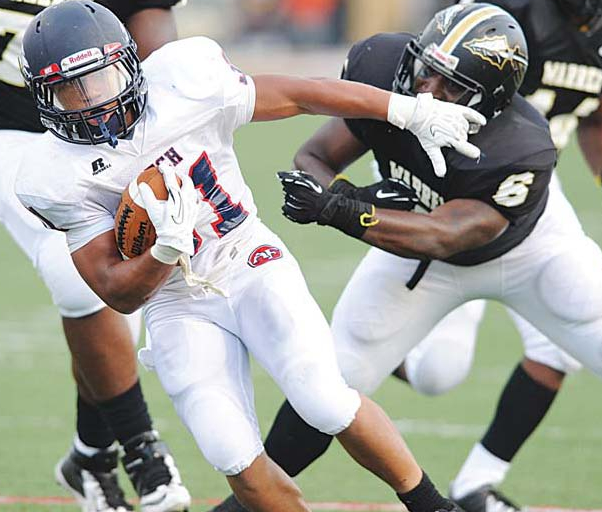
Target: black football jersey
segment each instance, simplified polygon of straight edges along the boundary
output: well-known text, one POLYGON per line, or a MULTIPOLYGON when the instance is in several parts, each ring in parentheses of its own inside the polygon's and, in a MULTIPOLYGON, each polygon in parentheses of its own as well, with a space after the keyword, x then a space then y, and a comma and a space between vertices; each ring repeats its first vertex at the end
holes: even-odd
MULTIPOLYGON (((26 88, 20 73, 18 62, 18 58, 21 48, 23 34, 32 18, 44 8, 58 2, 54 0, 0 0, 0 129, 8 129, 41 132, 45 130, 40 123, 38 113, 30 94, 26 88)), ((98 2, 110 9, 124 22, 134 13, 143 9, 151 7, 170 7, 177 4, 180 0, 98 0, 98 2)))
POLYGON ((490 3, 496 4, 508 11, 519 21, 527 38, 529 53, 529 66, 520 92, 549 120, 553 139, 559 149, 563 148, 568 142, 570 136, 577 126, 579 118, 586 117, 599 108, 599 97, 602 92, 602 29, 590 34, 581 33, 567 18, 553 0, 486 0, 490 3))
MULTIPOLYGON (((503 112, 470 138, 471 142, 481 148, 482 154, 479 161, 471 160, 450 149, 444 149, 448 171, 445 177, 439 179, 435 174, 429 159, 415 136, 406 130, 401 130, 385 122, 362 119, 347 119, 346 123, 352 133, 373 152, 382 176, 399 178, 415 191, 424 210, 430 211, 448 201, 459 198, 477 199, 493 207, 509 220, 509 226, 503 234, 487 245, 455 255, 445 261, 459 265, 474 265, 498 257, 517 245, 532 231, 545 207, 548 194, 548 185, 556 159, 556 151, 550 136, 546 120, 520 96, 516 95, 511 103, 503 112)), ((391 90, 398 61, 405 47, 412 37, 407 34, 379 34, 354 45, 350 51, 343 72, 343 78, 391 90)))

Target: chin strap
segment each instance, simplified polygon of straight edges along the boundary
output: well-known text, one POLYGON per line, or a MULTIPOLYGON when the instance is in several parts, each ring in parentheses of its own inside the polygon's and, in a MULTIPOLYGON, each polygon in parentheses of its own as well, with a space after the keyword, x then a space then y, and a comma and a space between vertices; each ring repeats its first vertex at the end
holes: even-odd
POLYGON ((116 136, 112 133, 111 133, 106 124, 103 120, 99 119, 99 128, 103 137, 107 138, 109 143, 111 147, 115 148, 118 144, 118 140, 116 136))
MULTIPOLYGON (((104 139, 107 139, 107 141, 112 148, 115 148, 118 144, 118 140, 116 135, 111 131, 110 126, 114 128, 119 129, 119 121, 115 118, 117 117, 114 113, 109 119, 107 124, 100 116, 95 118, 98 123, 98 130, 104 139)), ((94 130, 91 131, 94 133, 94 130)))

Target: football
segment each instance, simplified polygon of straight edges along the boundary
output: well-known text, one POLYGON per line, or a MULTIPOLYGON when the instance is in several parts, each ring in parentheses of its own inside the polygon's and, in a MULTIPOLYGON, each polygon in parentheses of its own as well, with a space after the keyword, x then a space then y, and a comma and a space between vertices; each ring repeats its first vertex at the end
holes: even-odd
MULTIPOLYGON (((162 174, 157 167, 151 166, 143 171, 138 177, 129 184, 122 194, 120 203, 116 213, 114 230, 118 248, 124 258, 129 259, 141 255, 155 243, 156 237, 155 229, 150 220, 141 200, 138 187, 139 183, 147 183, 158 200, 166 200, 168 195, 162 174)), ((178 182, 181 186, 181 179, 177 177, 178 182)))

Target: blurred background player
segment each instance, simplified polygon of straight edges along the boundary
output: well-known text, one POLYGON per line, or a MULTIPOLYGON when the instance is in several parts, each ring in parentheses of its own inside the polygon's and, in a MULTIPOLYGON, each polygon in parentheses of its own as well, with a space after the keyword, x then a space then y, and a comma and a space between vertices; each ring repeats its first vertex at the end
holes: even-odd
MULTIPOLYGON (((128 318, 111 310, 88 288, 75 269, 67 249, 64 233, 46 229, 41 221, 23 207, 14 195, 14 179, 21 155, 44 130, 29 91, 25 88, 17 62, 24 30, 34 15, 51 2, 31 2, 0 0, 0 191, 0 220, 31 261, 46 285, 62 317, 63 328, 72 357, 72 371, 77 384, 77 430, 71 450, 55 467, 55 476, 58 482, 75 496, 84 512, 123 512, 131 509, 117 480, 118 450, 116 439, 124 450, 123 463, 137 493, 143 512, 164 512, 184 510, 190 503, 189 493, 182 484, 174 460, 154 429, 138 380, 135 348, 140 328, 140 313, 128 318)), ((179 0, 104 0, 99 3, 111 8, 127 25, 136 39, 141 58, 178 36, 171 8, 179 0)), ((104 164, 100 161, 90 169, 91 173, 102 172, 104 164)))
MULTIPOLYGON (((490 0, 512 14, 521 23, 527 39, 530 64, 519 92, 548 119, 553 140, 559 152, 566 147, 575 129, 580 147, 596 180, 602 176, 602 111, 599 104, 602 84, 602 0, 490 0)), ((514 370, 500 397, 494 417, 482 439, 473 448, 451 486, 450 495, 468 512, 485 512, 492 502, 504 507, 519 508, 496 489, 504 479, 517 452, 537 427, 553 403, 566 375, 579 370, 581 365, 567 354, 555 346, 540 332, 513 311, 508 310, 521 336, 525 349, 524 359, 514 370)), ((474 301, 457 309, 440 322, 420 345, 410 352, 396 375, 406 380, 419 392, 431 395, 437 395, 448 391, 464 381, 471 369, 478 327, 484 313, 485 301, 474 301)), ((555 174, 551 184, 556 194, 563 194, 555 174)), ((573 211, 565 213, 565 224, 577 222, 573 211)), ((560 204, 554 201, 547 208, 560 204)), ((459 4, 469 4, 474 2, 463 1, 459 4)))

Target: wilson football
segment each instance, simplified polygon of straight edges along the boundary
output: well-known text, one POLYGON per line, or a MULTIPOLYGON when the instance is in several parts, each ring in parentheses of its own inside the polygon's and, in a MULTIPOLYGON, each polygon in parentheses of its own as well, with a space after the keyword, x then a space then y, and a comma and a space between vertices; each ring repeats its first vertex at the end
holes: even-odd
MULTIPOLYGON (((155 243, 156 237, 155 229, 144 207, 139 193, 138 184, 145 182, 149 185, 157 199, 166 200, 168 196, 163 177, 157 167, 151 166, 145 170, 133 181, 129 185, 124 191, 115 217, 114 231, 118 248, 124 258, 129 259, 141 255, 155 243)), ((181 179, 177 177, 179 185, 181 185, 181 179)))

